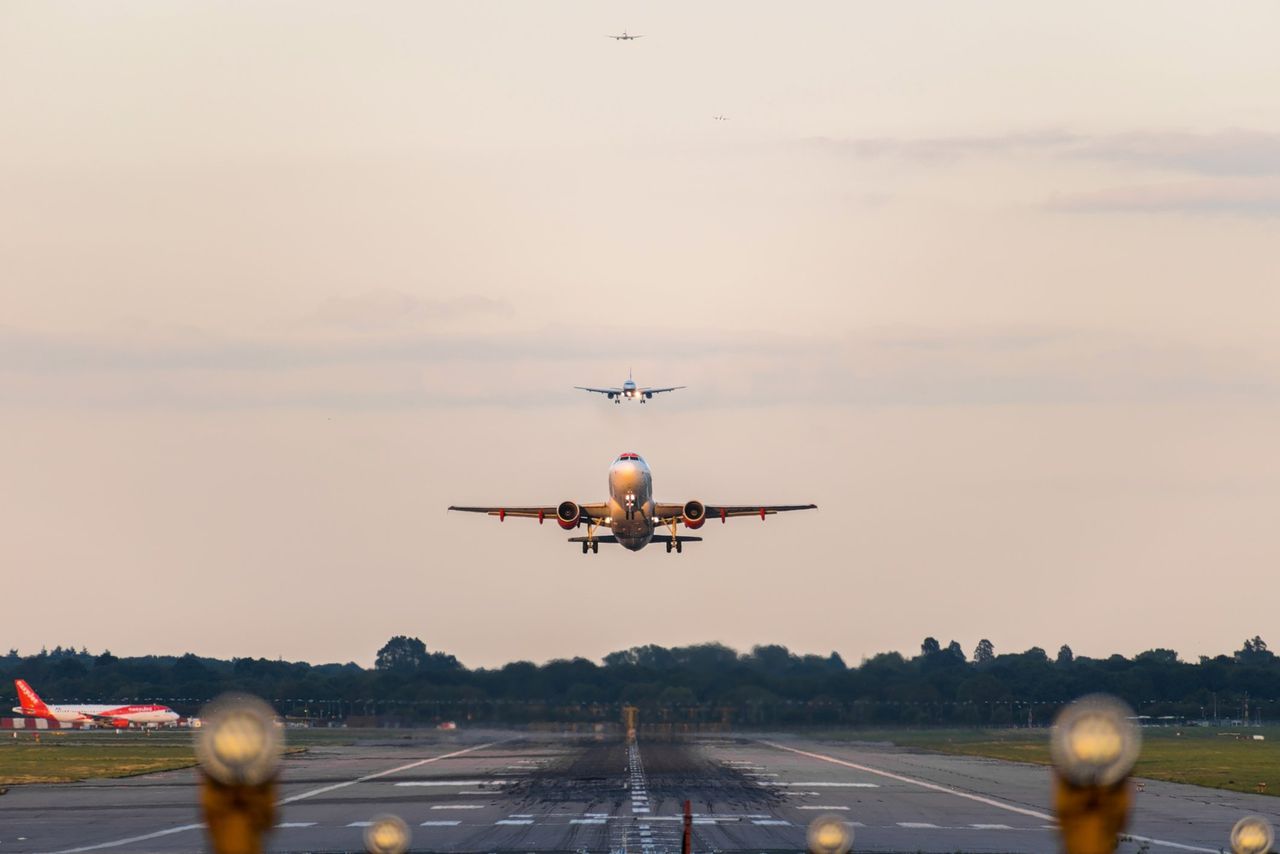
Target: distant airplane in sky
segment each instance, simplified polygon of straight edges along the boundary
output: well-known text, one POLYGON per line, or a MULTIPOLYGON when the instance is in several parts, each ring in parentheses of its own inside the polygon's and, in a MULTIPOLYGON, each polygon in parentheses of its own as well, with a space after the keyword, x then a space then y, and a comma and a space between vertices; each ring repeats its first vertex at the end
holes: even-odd
POLYGON ((583 553, 598 553, 600 543, 616 543, 631 551, 639 551, 651 542, 665 541, 667 552, 682 552, 683 543, 701 541, 702 537, 677 535, 677 528, 681 523, 688 529, 700 529, 708 518, 719 518, 722 523, 731 517, 758 516, 762 520, 768 515, 786 511, 816 509, 816 504, 780 505, 715 505, 693 500, 682 503, 658 503, 652 499, 652 473, 643 459, 636 453, 623 453, 613 463, 608 472, 609 500, 600 503, 580 504, 573 501, 562 501, 559 505, 486 507, 450 506, 448 510, 496 515, 503 522, 507 516, 538 519, 541 525, 546 518, 553 518, 562 529, 570 530, 586 524, 587 536, 569 538, 569 542, 581 543, 583 553), (612 535, 597 536, 596 531, 603 526, 611 529, 612 535), (670 533, 655 530, 664 525, 670 533))
POLYGON ((608 35, 607 37, 617 40, 635 40, 643 37, 643 35, 630 35, 625 31, 620 35, 608 35))
POLYGON ((124 729, 131 724, 173 724, 179 719, 179 715, 167 706, 157 705, 46 705, 32 688, 23 679, 16 679, 15 684, 21 705, 12 710, 25 716, 43 718, 64 722, 76 722, 107 725, 124 729))
POLYGON ((717 121, 727 121, 729 117, 722 115, 716 115, 712 118, 717 121))
POLYGON ((575 387, 573 388, 590 392, 604 394, 618 405, 624 399, 628 400, 637 399, 643 404, 655 394, 686 388, 686 386, 666 387, 662 388, 648 387, 637 387, 629 371, 629 377, 620 388, 607 388, 575 387))

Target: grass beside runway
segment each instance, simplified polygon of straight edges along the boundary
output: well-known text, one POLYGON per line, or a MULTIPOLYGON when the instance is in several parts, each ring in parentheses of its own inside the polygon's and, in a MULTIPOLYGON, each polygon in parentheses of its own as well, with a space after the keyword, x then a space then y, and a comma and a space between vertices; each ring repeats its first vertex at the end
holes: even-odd
MULTIPOLYGON (((1144 744, 1134 774, 1139 777, 1251 793, 1256 792, 1259 783, 1266 783, 1266 794, 1280 795, 1280 727, 1230 729, 1161 727, 1143 729, 1144 744), (1252 735, 1264 735, 1265 741, 1253 741, 1252 735)), ((900 746, 948 754, 974 756, 1040 764, 1049 764, 1048 729, 1012 729, 978 730, 941 729, 937 730, 874 730, 823 734, 834 739, 890 742, 900 746)))
MULTIPOLYGON (((40 741, 35 740, 35 731, 19 731, 15 740, 9 732, 0 735, 0 786, 35 783, 65 783, 94 779, 127 777, 194 766, 193 731, 184 729, 161 729, 148 733, 138 730, 40 731, 40 741)), ((317 744, 343 744, 351 740, 339 730, 289 730, 286 736, 289 753, 302 752, 317 744)))
POLYGON ((33 732, 20 732, 15 740, 8 732, 0 736, 0 785, 71 782, 94 778, 122 777, 187 767, 195 764, 190 731, 156 732, 149 735, 136 731, 123 732, 118 735, 113 732, 44 731, 40 733, 40 741, 36 742, 33 732))

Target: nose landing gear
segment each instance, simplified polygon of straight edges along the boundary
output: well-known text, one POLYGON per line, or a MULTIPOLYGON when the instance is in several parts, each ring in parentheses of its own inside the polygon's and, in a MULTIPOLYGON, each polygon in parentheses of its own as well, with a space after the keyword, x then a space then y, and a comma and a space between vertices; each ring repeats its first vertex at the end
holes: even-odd
POLYGON ((582 552, 585 556, 589 551, 594 554, 598 553, 599 549, 599 541, 593 541, 591 542, 582 542, 582 552))

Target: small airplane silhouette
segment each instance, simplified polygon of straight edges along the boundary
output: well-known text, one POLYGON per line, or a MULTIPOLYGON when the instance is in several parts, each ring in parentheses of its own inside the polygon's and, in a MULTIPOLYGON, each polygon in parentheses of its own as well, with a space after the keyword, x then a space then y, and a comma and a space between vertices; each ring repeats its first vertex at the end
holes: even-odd
POLYGON ((616 40, 635 40, 643 37, 643 35, 631 35, 625 31, 620 35, 609 35, 605 36, 616 40))
POLYGON ((716 115, 712 118, 717 121, 727 121, 729 117, 722 115, 716 115))

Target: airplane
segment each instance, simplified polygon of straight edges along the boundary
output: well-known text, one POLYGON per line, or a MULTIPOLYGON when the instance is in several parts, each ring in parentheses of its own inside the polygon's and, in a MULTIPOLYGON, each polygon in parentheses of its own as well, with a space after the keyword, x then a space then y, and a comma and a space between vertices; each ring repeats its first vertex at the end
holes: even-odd
POLYGON ((604 394, 616 404, 620 404, 623 399, 629 400, 638 399, 643 404, 655 394, 686 388, 685 386, 659 388, 647 387, 637 387, 629 371, 629 376, 621 388, 608 388, 574 387, 575 389, 604 394))
POLYGON ((605 36, 616 40, 635 40, 643 37, 643 35, 630 35, 624 30, 623 34, 619 35, 609 35, 605 36))
POLYGON ((701 542, 702 537, 677 535, 677 529, 682 523, 686 529, 697 530, 710 518, 718 517, 723 524, 729 518, 757 516, 762 520, 767 516, 786 511, 816 509, 816 504, 780 505, 732 505, 706 504, 695 499, 680 504, 655 502, 652 497, 652 474, 647 464, 638 454, 629 452, 619 455, 608 471, 609 499, 602 503, 579 504, 570 500, 547 506, 449 506, 450 511, 481 513, 498 516, 502 522, 507 516, 538 519, 540 524, 552 517, 563 530, 573 530, 584 524, 588 527, 586 537, 572 537, 567 541, 581 544, 583 554, 598 553, 600 543, 618 544, 631 551, 639 551, 652 542, 665 541, 667 553, 682 553, 684 542, 701 542), (613 533, 601 536, 595 533, 602 527, 608 527, 613 533), (669 534, 656 530, 661 526, 667 527, 669 534))
POLYGON ((172 724, 177 722, 180 716, 167 706, 155 705, 46 705, 35 691, 23 679, 16 679, 15 684, 21 705, 11 710, 24 716, 44 718, 64 722, 76 722, 94 725, 101 724, 123 729, 133 724, 141 725, 154 724, 172 724))
POLYGON ((729 117, 722 115, 716 115, 712 118, 717 121, 727 121, 729 117))

